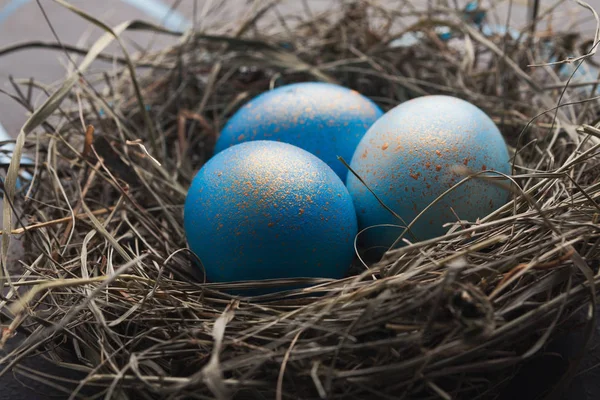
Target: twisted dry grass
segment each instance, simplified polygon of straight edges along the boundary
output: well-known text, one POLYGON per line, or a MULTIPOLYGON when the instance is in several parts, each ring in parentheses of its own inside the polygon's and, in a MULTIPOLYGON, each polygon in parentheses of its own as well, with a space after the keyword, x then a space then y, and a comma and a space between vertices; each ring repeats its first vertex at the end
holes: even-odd
MULTIPOLYGON (((427 9, 387 8, 365 0, 306 17, 282 16, 275 2, 261 3, 231 30, 182 33, 176 45, 154 53, 113 57, 103 53, 110 41, 131 29, 177 34, 137 21, 116 27, 89 49, 53 47, 88 54, 78 69, 28 121, 17 141, 17 155, 23 150, 33 154, 36 162, 30 186, 16 188, 17 163, 13 161, 7 178, 5 202, 15 210, 12 219, 5 212, 4 255, 11 241, 22 238, 26 252, 20 265, 5 265, 4 313, 12 322, 2 335, 5 343, 17 329, 27 333, 29 338, 3 359, 8 369, 28 354, 45 350, 59 359, 69 353, 88 375, 78 388, 92 385, 106 398, 129 393, 146 398, 370 398, 494 398, 524 360, 537 353, 583 309, 594 307, 600 249, 598 158, 600 138, 594 80, 567 86, 558 65, 529 66, 580 54, 573 64, 588 63, 594 48, 573 32, 521 37, 485 36, 456 9, 440 2, 427 9), (331 80, 358 90, 388 109, 411 97, 439 92, 462 97, 482 107, 500 126, 514 154, 513 176, 494 181, 513 188, 512 202, 482 220, 457 222, 446 236, 389 251, 376 265, 355 264, 352 275, 340 281, 311 279, 312 287, 252 298, 233 298, 224 289, 281 285, 287 282, 203 283, 202 271, 192 266, 182 227, 182 205, 193 174, 211 155, 215 139, 225 120, 247 99, 274 86, 301 80, 331 80), (96 72, 84 72, 96 58, 111 59, 119 66, 96 72), (416 45, 399 45, 397 39, 406 33, 422 35, 416 45), (456 37, 446 42, 435 34, 434 27, 448 26, 456 37), (270 15, 277 29, 255 28, 270 15)), ((22 89, 14 96, 28 107, 32 96, 22 89)), ((588 337, 594 323, 592 311, 585 320, 588 337)), ((541 14, 538 26, 553 13, 541 14)))

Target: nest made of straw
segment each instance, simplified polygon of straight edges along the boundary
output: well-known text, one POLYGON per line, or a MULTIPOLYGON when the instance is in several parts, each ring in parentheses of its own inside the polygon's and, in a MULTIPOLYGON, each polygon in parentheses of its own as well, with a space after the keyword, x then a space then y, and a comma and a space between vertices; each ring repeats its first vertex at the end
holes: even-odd
MULTIPOLYGON (((120 66, 91 74, 82 72, 109 42, 110 34, 90 48, 79 69, 35 111, 21 133, 7 177, 3 245, 6 296, 4 314, 11 318, 1 340, 5 343, 17 329, 30 337, 2 360, 11 367, 28 354, 45 351, 55 359, 72 360, 88 373, 79 386, 95 385, 103 395, 136 398, 389 398, 496 398, 522 361, 536 354, 583 308, 594 306, 599 237, 598 215, 600 126, 597 122, 596 83, 564 84, 571 76, 559 76, 561 65, 529 66, 581 54, 574 64, 589 63, 594 46, 573 32, 527 35, 528 25, 521 36, 485 35, 464 11, 440 2, 428 8, 399 10, 363 0, 337 5, 325 13, 303 18, 278 16, 276 34, 257 27, 262 18, 276 10, 273 2, 257 8, 231 32, 187 32, 176 45, 154 53, 112 58, 120 66), (311 287, 252 298, 232 298, 222 290, 235 286, 259 286, 271 283, 205 284, 186 247, 181 211, 192 176, 210 156, 215 138, 227 118, 247 99, 276 85, 305 80, 328 80, 356 89, 388 109, 411 97, 440 92, 464 98, 483 108, 496 121, 516 155, 512 177, 513 201, 480 221, 456 224, 445 237, 401 247, 371 266, 357 265, 350 277, 337 281, 310 279, 311 287), (36 162, 31 183, 18 189, 16 183, 20 150, 32 153, 36 162), (27 253, 18 264, 7 265, 8 246, 20 237, 27 253), (449 42, 435 32, 441 25, 453 33, 449 42), (407 32, 417 39, 413 44, 397 41, 407 32)), ((117 36, 129 29, 158 31, 157 27, 138 22, 114 28, 117 36)), ((537 29, 553 13, 552 8, 541 15, 537 29)))

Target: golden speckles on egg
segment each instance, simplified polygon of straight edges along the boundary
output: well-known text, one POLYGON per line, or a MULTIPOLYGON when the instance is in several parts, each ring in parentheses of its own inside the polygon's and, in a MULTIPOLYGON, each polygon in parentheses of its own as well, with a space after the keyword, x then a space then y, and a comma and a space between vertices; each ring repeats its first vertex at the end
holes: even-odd
POLYGON ((441 157, 442 155, 441 151, 439 150, 437 150, 435 151, 436 155, 437 155, 441 157))
POLYGON ((387 150, 389 146, 389 145, 387 142, 383 144, 381 148, 383 151, 387 150))

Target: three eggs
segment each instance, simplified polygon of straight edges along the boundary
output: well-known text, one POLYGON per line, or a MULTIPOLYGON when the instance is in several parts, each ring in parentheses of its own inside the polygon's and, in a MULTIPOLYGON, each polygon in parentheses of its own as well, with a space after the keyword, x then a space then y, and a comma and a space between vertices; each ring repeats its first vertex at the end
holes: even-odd
POLYGON ((427 96, 405 102, 384 114, 376 104, 355 91, 333 84, 310 82, 287 85, 259 95, 237 111, 224 127, 215 147, 215 154, 197 173, 188 192, 184 208, 184 227, 189 247, 201 261, 209 281, 220 282, 306 277, 342 278, 347 272, 355 255, 355 238, 360 231, 359 245, 380 255, 403 236, 412 242, 443 235, 446 229, 443 224, 461 219, 472 220, 484 216, 508 201, 508 191, 485 180, 467 179, 454 167, 460 165, 483 174, 509 174, 509 155, 503 138, 493 121, 481 110, 468 102, 448 96, 427 96), (351 174, 339 158, 350 161, 351 174), (380 202, 395 211, 390 213, 380 202))

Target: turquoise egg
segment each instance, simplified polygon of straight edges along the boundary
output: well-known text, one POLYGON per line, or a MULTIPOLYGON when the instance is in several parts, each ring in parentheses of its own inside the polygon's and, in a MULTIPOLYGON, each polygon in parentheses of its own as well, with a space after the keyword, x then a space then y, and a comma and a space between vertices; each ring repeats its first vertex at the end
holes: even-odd
POLYGON ((356 213, 350 196, 344 184, 331 168, 315 156, 293 145, 272 141, 253 141, 236 145, 217 154, 206 163, 195 176, 187 195, 184 208, 184 227, 189 247, 202 261, 208 281, 223 282, 303 277, 328 278, 340 278, 344 276, 354 258, 354 240, 357 233, 356 213))
MULTIPOLYGON (((481 109, 466 101, 448 96, 435 95, 417 98, 406 102, 390 110, 371 127, 359 144, 350 165, 381 200, 408 224, 440 195, 465 178, 454 166, 467 167, 473 172, 494 171, 510 174, 509 154, 504 140, 497 126, 481 109)), ((448 230, 442 225, 459 219, 473 222, 478 218, 485 216, 507 202, 509 191, 485 180, 472 179, 458 187, 431 208, 416 221, 409 234, 403 236, 413 243, 443 235, 448 230)), ((347 180, 347 186, 355 205, 360 230, 382 224, 390 224, 395 226, 371 228, 360 234, 359 240, 375 254, 380 254, 394 243, 407 227, 379 203, 376 198, 354 175, 350 174, 347 180)))
POLYGON ((340 156, 349 162, 359 142, 369 128, 383 113, 375 103, 353 90, 337 85, 318 82, 308 82, 286 85, 261 94, 240 108, 228 121, 221 132, 215 147, 215 154, 233 145, 244 142, 258 140, 268 140, 289 143, 308 151, 324 161, 345 181, 348 169, 336 157, 340 156))

